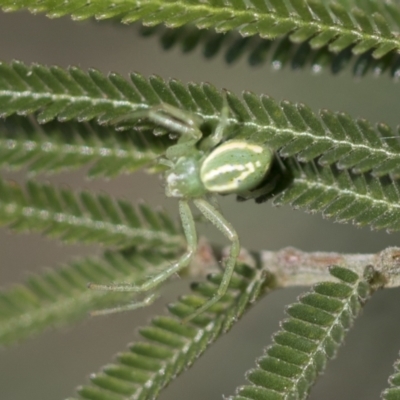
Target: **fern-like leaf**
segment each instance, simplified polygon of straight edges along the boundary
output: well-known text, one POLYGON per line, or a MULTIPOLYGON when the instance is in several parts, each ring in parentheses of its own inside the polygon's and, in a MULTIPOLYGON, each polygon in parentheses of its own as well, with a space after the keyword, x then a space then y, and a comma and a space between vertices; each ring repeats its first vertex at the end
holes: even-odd
POLYGON ((0 345, 8 345, 38 333, 49 327, 55 327, 74 322, 87 316, 88 312, 94 310, 132 301, 132 294, 104 292, 87 289, 87 282, 93 282, 106 284, 114 281, 135 282, 159 268, 165 268, 171 260, 171 256, 160 255, 155 251, 138 251, 133 248, 129 251, 117 252, 106 251, 103 260, 92 258, 81 259, 55 270, 50 270, 40 275, 31 275, 25 284, 17 285, 0 293, 0 345))
POLYGON ((167 248, 173 246, 180 248, 184 247, 184 241, 180 231, 164 211, 154 211, 143 203, 139 207, 139 212, 128 202, 124 200, 114 200, 105 194, 97 195, 87 192, 74 193, 68 189, 57 190, 51 185, 28 181, 24 189, 15 183, 0 180, 0 224, 9 226, 15 231, 39 231, 51 237, 56 237, 68 242, 95 243, 123 247, 137 245, 152 247, 159 245, 167 248))
POLYGON ((313 48, 320 48, 328 44, 331 51, 338 52, 351 45, 355 54, 360 54, 374 48, 374 58, 379 58, 391 51, 400 49, 400 41, 394 30, 399 31, 400 22, 398 18, 399 8, 393 1, 386 1, 383 10, 388 17, 383 16, 381 12, 367 13, 358 8, 349 10, 336 3, 327 4, 317 0, 289 0, 285 2, 276 0, 267 2, 255 0, 251 1, 235 0, 218 1, 208 0, 175 0, 169 1, 155 0, 139 1, 120 1, 117 5, 111 1, 96 2, 83 0, 68 1, 60 3, 49 0, 42 1, 34 0, 0 0, 0 7, 7 12, 26 8, 34 12, 44 12, 50 17, 58 17, 69 14, 76 20, 80 20, 95 17, 99 19, 120 18, 125 24, 140 20, 146 25, 156 25, 162 22, 171 27, 178 27, 191 22, 199 28, 215 28, 219 33, 237 29, 243 36, 251 36, 257 34, 265 38, 273 38, 290 33, 291 40, 298 43, 309 40, 313 48))
POLYGON ((384 400, 398 400, 400 397, 400 361, 398 360, 397 360, 394 365, 394 372, 389 378, 390 387, 386 389, 382 392, 381 398, 384 400))
POLYGON ((246 377, 250 384, 239 388, 235 396, 230 397, 231 400, 263 400, 306 399, 310 389, 317 377, 323 370, 328 359, 334 357, 339 346, 344 340, 345 333, 351 326, 370 293, 369 286, 365 280, 350 270, 335 266, 330 268, 330 273, 340 281, 316 284, 311 291, 301 296, 298 302, 288 307, 287 312, 290 318, 282 322, 280 331, 275 334, 273 338, 274 343, 266 349, 265 354, 257 360, 257 367, 247 372, 246 377))
POLYGON ((30 114, 38 110, 43 109, 38 118, 39 123, 44 123, 57 118, 62 122, 74 119, 85 122, 101 115, 106 120, 116 117, 116 110, 123 114, 132 110, 132 104, 141 103, 141 97, 124 79, 117 74, 112 74, 107 78, 97 70, 91 70, 86 74, 78 68, 71 68, 67 71, 57 67, 48 68, 40 65, 34 65, 30 68, 20 62, 14 62, 10 65, 4 63, 0 63, 0 92, 1 116, 7 116, 17 112, 22 115, 30 114))
POLYGON ((170 142, 166 136, 156 137, 150 131, 146 134, 139 132, 117 132, 111 127, 106 127, 91 123, 78 123, 74 122, 64 123, 53 122, 40 126, 32 119, 14 116, 0 121, 0 166, 15 170, 23 167, 28 168, 29 174, 43 173, 53 173, 87 165, 92 165, 87 174, 92 177, 103 176, 109 177, 125 172, 132 172, 148 164, 165 151, 170 142))
POLYGON ((139 332, 147 341, 136 342, 129 346, 129 350, 119 354, 115 363, 107 365, 99 373, 91 375, 91 383, 78 389, 80 399, 137 399, 146 400, 155 399, 160 391, 189 366, 221 335, 229 329, 252 303, 262 294, 264 290, 271 282, 269 276, 255 269, 243 265, 236 268, 236 272, 230 284, 230 288, 224 298, 205 314, 197 317, 189 323, 182 323, 184 319, 216 291, 221 279, 221 275, 210 277, 208 282, 192 287, 198 294, 185 296, 178 302, 170 306, 169 310, 172 316, 161 316, 153 318, 149 326, 141 328, 139 332))
POLYGON ((245 57, 250 66, 257 66, 268 64, 277 71, 286 67, 296 70, 309 69, 316 74, 324 70, 328 70, 334 74, 350 69, 351 73, 356 77, 362 77, 370 73, 377 77, 386 74, 397 79, 400 75, 400 55, 392 51, 380 59, 375 59, 372 55, 372 50, 356 56, 351 52, 351 45, 337 53, 330 52, 327 45, 321 48, 313 49, 309 42, 297 43, 291 42, 289 36, 285 36, 279 40, 265 39, 256 36, 248 37, 242 37, 237 32, 219 33, 204 29, 200 30, 191 25, 186 25, 179 28, 173 29, 159 25, 154 27, 141 27, 140 34, 144 37, 157 36, 164 50, 169 50, 178 47, 185 54, 200 48, 204 57, 210 59, 222 53, 226 63, 232 64, 245 57))
MULTIPOLYGON (((139 109, 145 109, 159 103, 164 102, 188 111, 197 113, 207 123, 215 126, 219 121, 224 96, 209 84, 189 84, 187 88, 177 80, 166 82, 155 76, 146 79, 138 74, 131 74, 132 85, 115 73, 106 78, 97 71, 90 70, 87 75, 75 67, 66 71, 59 68, 48 68, 36 65, 29 68, 22 63, 2 64, 0 66, 0 114, 5 115, 30 113, 40 110, 37 121, 44 122, 57 118, 62 121, 76 118, 83 121, 95 118, 101 123, 139 109)), ((231 93, 227 93, 227 99, 230 107, 229 132, 245 140, 256 137, 274 149, 278 149, 282 157, 296 156, 302 162, 309 161, 322 155, 319 160, 320 165, 329 165, 336 163, 342 169, 352 168, 357 174, 371 170, 377 176, 383 176, 389 173, 400 174, 400 144, 399 139, 390 128, 380 123, 376 128, 364 119, 355 120, 343 113, 337 114, 324 110, 317 115, 304 105, 284 101, 279 104, 267 96, 259 97, 251 93, 245 92, 242 100, 231 93)))
POLYGON ((380 178, 373 177, 369 174, 353 174, 348 171, 341 171, 334 167, 324 168, 313 163, 301 164, 292 160, 290 169, 294 174, 294 179, 287 189, 286 189, 273 200, 275 205, 289 204, 295 208, 301 208, 311 213, 320 212, 326 218, 332 218, 341 223, 351 222, 359 226, 368 225, 376 229, 386 229, 390 231, 396 231, 400 229, 400 181, 391 179, 387 176, 380 178))

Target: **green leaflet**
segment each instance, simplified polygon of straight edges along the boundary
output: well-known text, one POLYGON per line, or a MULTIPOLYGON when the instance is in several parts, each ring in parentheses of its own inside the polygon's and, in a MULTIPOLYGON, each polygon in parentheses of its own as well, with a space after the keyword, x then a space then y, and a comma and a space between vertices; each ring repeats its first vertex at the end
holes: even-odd
POLYGON ((92 123, 79 123, 72 121, 68 123, 60 123, 55 121, 41 126, 31 119, 13 116, 0 121, 0 167, 5 167, 11 169, 27 168, 30 174, 43 173, 55 173, 69 169, 79 168, 89 164, 90 168, 88 172, 88 176, 103 176, 110 177, 125 172, 131 172, 148 165, 157 157, 164 152, 170 142, 166 136, 156 137, 150 132, 144 133, 132 131, 126 132, 117 132, 111 127, 102 126, 92 123))
POLYGON ((294 42, 303 42, 309 40, 315 49, 328 44, 331 51, 338 52, 351 45, 355 45, 353 52, 357 53, 373 50, 374 58, 380 58, 392 50, 399 50, 400 42, 394 31, 398 31, 400 24, 398 16, 399 12, 397 4, 391 1, 386 2, 371 14, 360 9, 346 8, 336 3, 328 3, 316 0, 290 0, 286 2, 271 0, 267 3, 262 1, 254 0, 246 2, 241 0, 228 0, 223 2, 194 0, 165 1, 161 0, 133 1, 121 1, 117 4, 110 2, 88 2, 83 0, 67 1, 61 4, 48 0, 44 1, 32 0, 1 0, 0 5, 4 11, 13 11, 26 8, 36 13, 43 12, 53 18, 69 14, 73 19, 81 20, 93 17, 100 19, 119 18, 124 24, 140 20, 146 25, 152 26, 163 23, 170 27, 178 27, 191 22, 199 28, 215 28, 218 33, 237 29, 243 36, 259 35, 264 38, 273 38, 288 34, 294 42))
POLYGON ((50 327, 56 327, 71 323, 83 318, 91 311, 137 300, 133 294, 88 290, 87 282, 106 283, 114 281, 135 282, 157 269, 165 267, 175 255, 174 253, 168 257, 153 251, 139 251, 132 249, 119 252, 106 251, 103 259, 93 257, 77 260, 54 270, 49 270, 39 275, 31 275, 24 284, 16 285, 0 292, 0 345, 9 345, 38 333, 50 327))
POLYGON ((369 174, 353 174, 346 170, 339 170, 335 167, 325 168, 313 163, 300 164, 292 159, 287 162, 291 165, 290 169, 294 174, 293 181, 285 190, 274 199, 274 205, 290 204, 293 208, 302 208, 309 212, 321 212, 324 217, 332 218, 341 223, 351 222, 360 226, 368 225, 376 229, 386 229, 390 231, 396 231, 400 229, 400 184, 398 180, 393 180, 388 177, 376 178, 369 174))
POLYGON ((390 387, 384 390, 381 395, 381 399, 386 400, 398 400, 400 397, 400 363, 397 359, 394 365, 394 372, 389 378, 390 387))
POLYGON ((79 399, 130 399, 134 398, 143 400, 156 398, 160 391, 197 359, 217 338, 230 329, 233 324, 240 318, 250 304, 260 296, 268 285, 272 283, 269 275, 247 266, 242 265, 236 267, 236 272, 231 282, 230 288, 222 301, 218 303, 207 313, 197 317, 189 323, 182 323, 183 319, 215 292, 222 276, 215 276, 206 283, 200 284, 194 287, 196 294, 182 297, 178 302, 169 306, 170 316, 162 316, 154 317, 149 325, 138 330, 145 341, 134 342, 127 350, 119 354, 116 361, 103 367, 101 372, 91 375, 91 383, 78 388, 79 399))
POLYGON ((266 349, 264 355, 257 360, 257 366, 245 374, 249 384, 238 388, 236 395, 228 398, 232 400, 265 400, 306 399, 309 391, 315 380, 325 367, 326 362, 335 355, 338 348, 343 341, 346 333, 359 313, 363 305, 370 295, 369 285, 364 279, 348 269, 332 266, 329 272, 340 282, 325 282, 315 285, 312 290, 301 296, 298 302, 288 307, 287 312, 289 318, 283 321, 280 331, 273 336, 273 344, 266 349))
MULTIPOLYGON (((227 33, 218 33, 208 30, 200 30, 191 25, 186 25, 174 29, 166 28, 160 24, 154 27, 142 27, 140 31, 142 37, 157 36, 164 50, 170 50, 178 47, 185 54, 193 51, 199 48, 205 58, 210 59, 222 54, 225 63, 232 64, 244 57, 250 66, 258 66, 267 64, 274 69, 290 68, 294 70, 309 69, 316 74, 328 69, 334 75, 344 70, 348 70, 356 77, 362 77, 368 74, 379 76, 386 74, 395 79, 400 73, 399 54, 391 52, 379 59, 373 58, 371 49, 358 55, 352 54, 352 46, 348 47, 337 53, 330 52, 327 45, 313 49, 309 41, 298 43, 292 42, 288 36, 278 39, 263 39, 257 36, 243 37, 233 30, 227 33)), ((332 36, 329 32, 326 36, 332 36)), ((314 42, 319 40, 315 37, 314 42)))
POLYGON ((57 190, 51 185, 28 181, 25 188, 20 187, 16 183, 0 180, 0 224, 10 226, 13 230, 22 231, 39 231, 51 237, 56 237, 68 242, 95 243, 121 247, 140 245, 149 248, 159 245, 182 248, 184 244, 183 236, 165 212, 152 210, 144 204, 140 204, 138 211, 128 202, 124 200, 114 200, 105 194, 95 195, 88 192, 75 193, 68 189, 57 190))
MULTIPOLYGON (((35 65, 30 68, 18 62, 9 65, 5 63, 0 64, 0 112, 3 116, 17 113, 22 114, 40 111, 37 118, 39 122, 46 122, 56 118, 62 121, 77 119, 81 121, 96 119, 100 123, 108 122, 120 116, 164 102, 195 113, 202 117, 205 123, 215 126, 219 120, 224 96, 209 84, 189 84, 187 87, 177 80, 164 81, 155 75, 147 79, 138 74, 131 74, 131 84, 117 74, 111 74, 107 77, 92 69, 86 74, 76 68, 65 70, 58 68, 35 65)), ((358 174, 371 170, 377 177, 390 173, 394 176, 400 174, 400 146, 399 137, 386 125, 380 124, 375 127, 365 119, 354 119, 343 113, 334 113, 324 110, 314 114, 306 105, 292 103, 285 101, 278 103, 268 96, 259 97, 246 91, 241 99, 227 91, 227 98, 231 113, 227 135, 233 134, 243 139, 256 137, 278 151, 282 157, 296 156, 301 162, 308 162, 320 156, 319 163, 326 166, 336 163, 341 168, 351 169, 358 174)), ((133 126, 138 127, 138 122, 132 121, 133 126)))

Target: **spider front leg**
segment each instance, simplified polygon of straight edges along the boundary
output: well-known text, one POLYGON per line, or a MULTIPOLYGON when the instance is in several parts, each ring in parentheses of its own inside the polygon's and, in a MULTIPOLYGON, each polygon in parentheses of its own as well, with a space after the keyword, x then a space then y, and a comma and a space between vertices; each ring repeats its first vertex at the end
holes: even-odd
POLYGON ((229 107, 227 101, 227 99, 224 95, 223 100, 223 104, 219 121, 213 133, 205 139, 202 142, 200 146, 201 150, 209 150, 213 148, 219 144, 222 140, 224 135, 225 128, 227 127, 229 123, 228 118, 229 120, 229 107))
POLYGON ((229 286, 240 250, 240 245, 238 236, 232 225, 224 218, 218 210, 205 200, 199 199, 192 200, 195 205, 209 221, 221 231, 231 242, 230 252, 229 257, 226 262, 225 269, 220 285, 215 295, 200 307, 194 311, 195 312, 185 319, 189 321, 207 310, 224 296, 229 286))
MULTIPOLYGON (((173 275, 189 265, 197 249, 197 235, 194 220, 188 202, 184 200, 179 200, 179 208, 182 225, 187 242, 187 250, 179 259, 167 268, 157 274, 152 276, 141 284, 137 285, 128 283, 105 285, 90 284, 87 286, 91 289, 107 291, 130 292, 146 292, 154 289, 173 275)), ((143 302, 144 305, 149 303, 154 299, 152 295, 140 303, 133 303, 123 309, 132 309, 140 307, 143 302)), ((120 311, 122 308, 117 308, 98 312, 98 314, 106 314, 120 311)))
POLYGON ((199 127, 203 120, 195 114, 178 108, 166 103, 162 103, 145 109, 136 110, 113 119, 110 123, 118 126, 117 128, 122 129, 125 127, 123 123, 128 123, 127 127, 133 123, 143 119, 151 121, 156 127, 160 127, 171 133, 181 135, 177 144, 167 149, 166 156, 169 159, 174 159, 187 153, 188 147, 194 147, 198 141, 202 138, 202 133, 199 127))

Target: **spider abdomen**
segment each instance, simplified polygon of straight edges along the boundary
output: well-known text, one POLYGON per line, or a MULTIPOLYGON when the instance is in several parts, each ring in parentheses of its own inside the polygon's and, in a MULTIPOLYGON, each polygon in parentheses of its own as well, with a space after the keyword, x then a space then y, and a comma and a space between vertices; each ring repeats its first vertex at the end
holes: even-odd
POLYGON ((272 162, 273 156, 273 152, 268 147, 242 140, 230 140, 220 145, 211 152, 202 163, 200 171, 200 178, 207 191, 218 193, 239 193, 254 189, 262 180, 268 171, 272 162))

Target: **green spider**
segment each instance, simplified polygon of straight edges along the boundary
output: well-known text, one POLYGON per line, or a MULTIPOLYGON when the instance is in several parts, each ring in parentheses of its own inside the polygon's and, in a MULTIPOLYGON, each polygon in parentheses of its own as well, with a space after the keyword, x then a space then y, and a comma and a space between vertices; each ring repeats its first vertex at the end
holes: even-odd
MULTIPOLYGON (((166 196, 178 198, 180 216, 187 243, 187 250, 179 259, 168 267, 139 285, 129 284, 96 285, 90 284, 91 288, 102 290, 140 292, 149 292, 160 284, 189 265, 197 249, 197 237, 194 219, 189 204, 190 200, 208 220, 228 238, 231 243, 229 256, 226 260, 224 273, 219 287, 215 295, 197 309, 185 320, 189 320, 208 310, 211 306, 220 300, 228 288, 240 250, 239 238, 231 223, 226 220, 215 205, 213 194, 236 194, 245 197, 263 181, 271 166, 274 154, 270 148, 247 140, 232 139, 223 142, 223 132, 228 123, 228 108, 226 103, 222 110, 220 120, 214 132, 204 139, 200 127, 201 121, 197 115, 183 111, 167 104, 161 104, 145 110, 138 111, 113 122, 120 122, 132 117, 147 119, 157 126, 180 136, 176 144, 168 148, 165 157, 158 161, 168 168, 165 174, 166 196)), ((99 314, 142 307, 152 302, 155 297, 153 293, 143 301, 114 309, 95 312, 99 314)))

